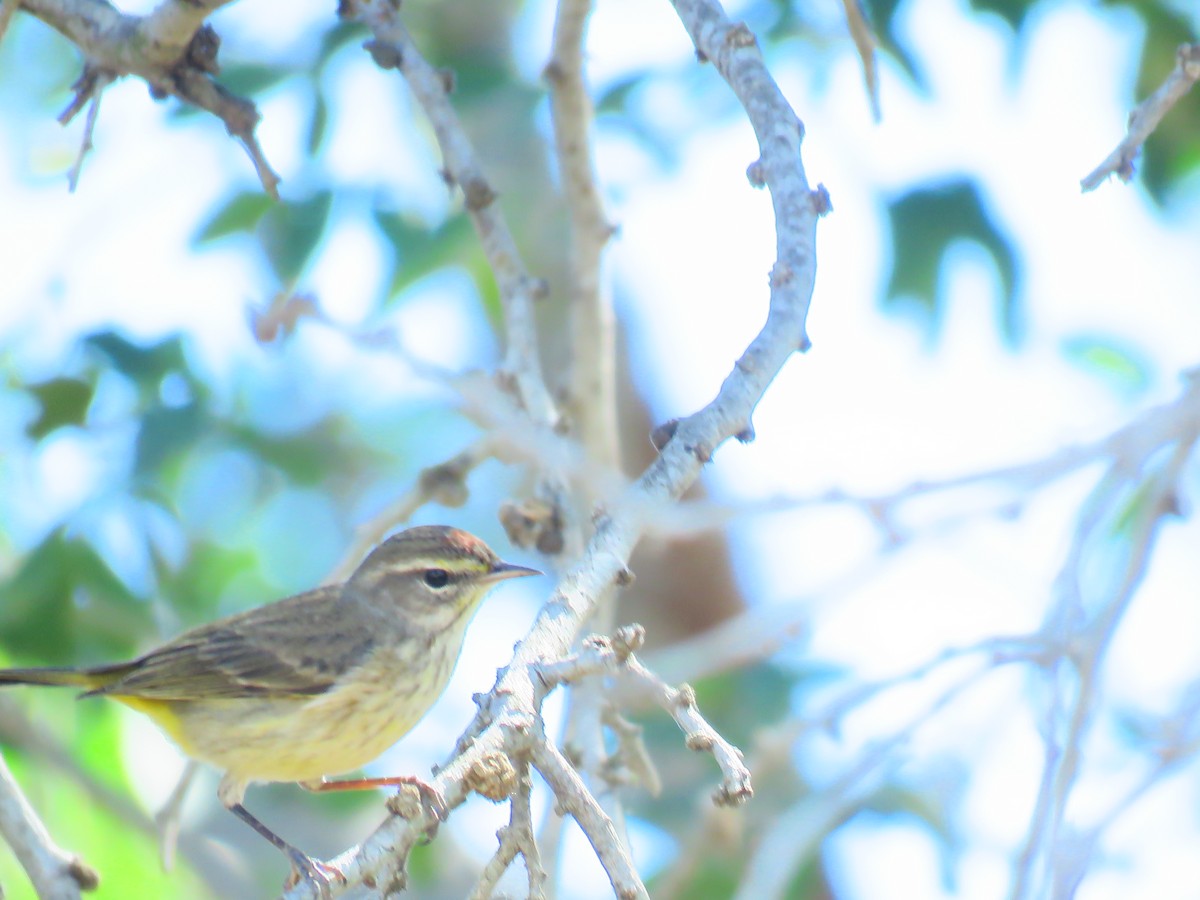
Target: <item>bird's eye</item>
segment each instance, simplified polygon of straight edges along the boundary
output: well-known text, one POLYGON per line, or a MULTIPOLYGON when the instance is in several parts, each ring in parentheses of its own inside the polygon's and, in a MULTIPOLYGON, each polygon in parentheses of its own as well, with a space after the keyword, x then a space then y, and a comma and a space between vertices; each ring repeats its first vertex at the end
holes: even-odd
POLYGON ((447 571, 443 569, 433 568, 425 571, 424 576, 424 581, 428 586, 436 589, 444 587, 449 583, 449 575, 447 571))

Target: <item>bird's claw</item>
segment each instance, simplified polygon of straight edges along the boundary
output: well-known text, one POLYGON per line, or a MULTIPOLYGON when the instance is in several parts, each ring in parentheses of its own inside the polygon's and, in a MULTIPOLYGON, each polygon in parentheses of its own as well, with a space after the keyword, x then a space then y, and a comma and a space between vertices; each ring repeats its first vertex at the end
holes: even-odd
POLYGON ((312 886, 321 898, 330 897, 329 888, 334 883, 344 884, 347 880, 343 872, 335 866, 312 858, 298 852, 294 854, 289 854, 292 864, 292 869, 284 885, 286 891, 302 881, 312 886))

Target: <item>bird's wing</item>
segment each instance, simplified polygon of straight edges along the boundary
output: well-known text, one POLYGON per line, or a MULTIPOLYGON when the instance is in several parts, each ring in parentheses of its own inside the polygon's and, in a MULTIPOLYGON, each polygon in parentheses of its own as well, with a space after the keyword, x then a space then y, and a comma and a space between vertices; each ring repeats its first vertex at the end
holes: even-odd
POLYGON ((375 644, 375 633, 370 623, 355 620, 352 602, 342 596, 340 587, 325 587, 261 607, 191 630, 123 667, 108 667, 112 680, 88 693, 180 700, 278 696, 310 696, 327 691, 343 673, 360 663, 375 644))

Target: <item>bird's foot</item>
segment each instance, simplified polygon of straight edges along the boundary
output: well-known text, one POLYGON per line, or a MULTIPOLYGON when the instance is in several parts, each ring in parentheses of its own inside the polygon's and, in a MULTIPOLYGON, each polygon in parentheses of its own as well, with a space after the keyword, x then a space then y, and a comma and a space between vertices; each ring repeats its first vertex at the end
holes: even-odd
POLYGON ((449 808, 442 794, 436 787, 415 777, 405 776, 403 782, 398 785, 401 789, 386 802, 388 810, 399 817, 409 820, 422 816, 431 821, 423 836, 423 842, 428 843, 436 835, 439 825, 448 818, 449 808), (415 790, 417 798, 412 797, 415 790))
POLYGON ((296 850, 288 853, 292 866, 292 870, 284 885, 285 890, 289 890, 297 884, 303 882, 313 887, 322 899, 330 896, 329 887, 334 884, 344 884, 347 880, 343 872, 335 866, 312 858, 296 850))

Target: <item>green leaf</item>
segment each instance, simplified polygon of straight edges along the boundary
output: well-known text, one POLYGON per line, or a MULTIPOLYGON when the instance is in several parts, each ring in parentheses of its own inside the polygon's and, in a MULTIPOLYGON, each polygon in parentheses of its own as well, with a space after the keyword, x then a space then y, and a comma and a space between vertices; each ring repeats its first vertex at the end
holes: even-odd
POLYGON ((193 245, 200 246, 206 244, 228 235, 241 232, 252 233, 260 220, 277 202, 260 190, 237 193, 224 203, 201 229, 193 239, 193 245))
POLYGON ((1021 29, 1032 6, 1030 0, 971 0, 971 5, 975 10, 997 14, 1010 26, 1015 33, 1020 33, 1021 29))
POLYGON ((467 215, 455 215, 438 228, 432 229, 395 212, 376 209, 373 214, 376 223, 395 251, 396 257, 386 299, 392 299, 405 288, 429 274, 447 266, 468 264, 470 253, 477 252, 473 228, 467 215))
POLYGON ((347 438, 347 430, 341 420, 329 417, 300 433, 291 434, 281 438, 244 426, 233 426, 228 435, 232 443, 246 449, 261 463, 274 466, 286 474, 289 483, 316 486, 329 483, 330 478, 336 477, 331 461, 338 460, 337 466, 349 467, 361 473, 372 460, 369 448, 366 444, 353 445, 347 438))
POLYGON ((646 83, 647 72, 639 71, 614 81, 598 96, 595 105, 596 114, 614 113, 624 115, 628 114, 627 104, 636 89, 646 83))
POLYGON ((186 369, 181 337, 173 336, 143 347, 133 343, 115 332, 109 331, 88 336, 85 340, 86 345, 101 352, 117 370, 139 385, 156 391, 164 376, 171 372, 186 369))
POLYGON ((38 441, 56 429, 68 425, 79 425, 83 423, 94 392, 94 385, 81 380, 70 378, 58 378, 30 385, 28 389, 36 398, 40 406, 39 417, 25 428, 27 435, 38 441))
POLYGON ((1142 393, 1148 388, 1151 380, 1152 365, 1149 359, 1135 348, 1110 337, 1095 335, 1077 335, 1066 338, 1061 345, 1064 356, 1084 371, 1103 380, 1118 393, 1128 397, 1142 393))
POLYGON ((263 248, 275 274, 286 285, 294 285, 306 267, 324 233, 332 200, 332 192, 325 190, 318 192, 308 199, 275 205, 259 221, 258 232, 263 248))
POLYGON ((281 82, 294 73, 291 67, 283 65, 235 63, 231 65, 224 65, 218 80, 225 89, 243 97, 251 97, 281 82))
MULTIPOLYGON (((156 567, 163 585, 163 593, 171 600, 173 608, 187 612, 187 618, 193 623, 209 621, 218 613, 218 604, 234 578, 242 578, 245 583, 255 583, 259 565, 255 549, 243 547, 227 547, 204 540, 197 540, 190 545, 188 557, 178 569, 172 572, 157 558, 156 567)), ((263 583, 264 594, 268 587, 263 583)))
POLYGON ((131 650, 141 626, 147 622, 145 606, 128 589, 91 545, 77 538, 69 538, 61 528, 51 533, 22 561, 13 576, 0 587, 0 642, 7 651, 24 659, 62 663, 79 661, 81 647, 108 649, 126 653, 131 650))
POLYGON ((322 68, 337 51, 347 44, 357 39, 361 40, 369 36, 367 28, 354 22, 342 21, 324 33, 317 56, 316 65, 318 69, 322 68))
POLYGON ((894 255, 885 304, 894 307, 905 300, 913 301, 924 316, 931 335, 936 336, 944 313, 944 297, 939 296, 938 281, 944 254, 953 242, 963 240, 976 242, 989 252, 996 264, 1002 287, 1001 308, 997 311, 1001 333, 1011 345, 1019 339, 1017 299, 1017 262, 1011 239, 997 227, 979 194, 977 184, 963 180, 913 190, 889 205, 894 255))
POLYGON ((307 140, 307 150, 310 155, 315 155, 323 142, 327 132, 329 117, 329 107, 323 91, 318 90, 315 97, 307 140))
POLYGON ((165 466, 176 461, 210 429, 211 419, 207 412, 199 403, 191 402, 177 407, 156 407, 148 411, 143 418, 136 442, 135 461, 135 472, 139 475, 158 475, 165 466))
POLYGON ((923 93, 928 95, 928 83, 909 48, 901 42, 895 27, 895 16, 901 0, 867 0, 864 4, 868 20, 873 27, 881 48, 894 57, 911 79, 915 87, 923 93))

